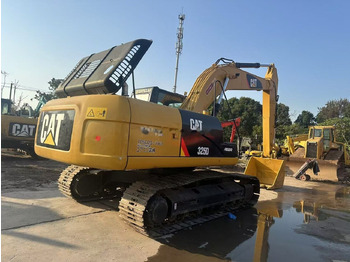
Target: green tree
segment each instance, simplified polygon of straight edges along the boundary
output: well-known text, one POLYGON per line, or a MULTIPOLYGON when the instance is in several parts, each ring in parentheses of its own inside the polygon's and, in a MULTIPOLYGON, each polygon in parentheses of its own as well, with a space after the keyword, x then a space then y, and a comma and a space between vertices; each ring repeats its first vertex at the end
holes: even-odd
POLYGON ((289 107, 282 103, 278 103, 277 106, 276 124, 276 126, 285 125, 291 125, 292 123, 291 119, 290 118, 289 111, 289 107))
POLYGON ((308 132, 308 127, 303 127, 299 124, 298 123, 294 123, 294 124, 288 126, 284 126, 283 132, 284 136, 284 139, 288 134, 288 136, 302 134, 307 134, 308 132))
POLYGON ((316 117, 316 119, 317 123, 321 123, 329 119, 335 118, 350 117, 350 101, 347 99, 340 99, 338 100, 331 100, 327 102, 325 106, 318 108, 319 111, 316 117))
MULTIPOLYGON (((250 98, 242 97, 238 99, 236 98, 232 98, 227 101, 223 101, 218 115, 219 120, 222 121, 232 120, 236 118, 240 117, 241 123, 239 128, 239 132, 240 136, 252 137, 252 135, 254 126, 261 126, 261 119, 262 107, 260 103, 250 98), (228 101, 229 107, 227 104, 228 101)), ((231 130, 230 128, 225 128, 224 133, 224 138, 226 142, 230 136, 231 130)))
POLYGON ((294 123, 296 123, 305 128, 307 128, 307 127, 315 124, 315 118, 313 114, 311 112, 303 110, 301 114, 300 113, 294 123))
POLYGON ((261 144, 262 143, 262 139, 263 135, 262 136, 263 130, 262 125, 256 125, 253 127, 253 131, 251 136, 250 136, 252 140, 252 144, 255 145, 261 144))
POLYGON ((338 142, 342 142, 349 143, 350 141, 350 117, 344 117, 342 118, 334 118, 328 119, 321 123, 320 124, 320 125, 329 126, 335 126, 336 130, 336 139, 338 142))
POLYGON ((292 123, 289 113, 289 107, 282 103, 279 103, 278 102, 276 112, 277 110, 276 119, 275 132, 275 136, 277 140, 284 140, 285 138, 285 127, 291 125, 292 123))
POLYGON ((52 78, 48 83, 49 85, 48 90, 49 88, 49 92, 42 92, 38 90, 36 93, 34 98, 37 100, 41 101, 42 99, 45 101, 49 101, 49 100, 57 98, 56 94, 55 96, 55 91, 61 83, 62 81, 63 83, 63 79, 58 79, 52 78))

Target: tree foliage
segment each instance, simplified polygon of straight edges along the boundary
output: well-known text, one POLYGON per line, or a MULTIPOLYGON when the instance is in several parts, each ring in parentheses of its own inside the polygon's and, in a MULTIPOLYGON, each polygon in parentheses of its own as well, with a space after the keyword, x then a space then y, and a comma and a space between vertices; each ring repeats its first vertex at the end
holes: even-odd
POLYGON ((277 140, 284 140, 285 138, 285 128, 286 126, 290 126, 292 123, 289 113, 289 107, 282 103, 279 103, 278 102, 276 112, 277 110, 276 119, 276 123, 275 128, 276 128, 275 132, 275 136, 277 140))
MULTIPOLYGON (((240 116, 241 122, 239 129, 239 134, 243 137, 250 137, 253 141, 253 142, 258 144, 262 142, 262 105, 258 102, 250 98, 244 97, 238 98, 232 98, 228 100, 229 107, 225 100, 221 106, 221 109, 218 115, 219 121, 225 121, 234 119, 240 116)), ((288 129, 288 133, 295 130, 300 130, 300 127, 295 127, 289 130, 287 127, 291 126, 292 124, 289 113, 289 107, 282 103, 278 103, 276 111, 276 138, 280 140, 285 140, 285 135, 286 129, 288 129)), ((228 140, 231 131, 228 127, 224 132, 225 140, 228 140)))
POLYGON ((331 100, 327 102, 325 106, 318 108, 319 111, 316 117, 316 119, 317 123, 321 123, 326 121, 328 119, 337 118, 350 117, 350 101, 347 99, 341 99, 337 100, 331 100))
POLYGON ((279 131, 281 135, 279 136, 278 137, 276 133, 276 138, 280 144, 281 143, 282 143, 286 137, 287 136, 295 135, 300 134, 307 134, 308 132, 308 128, 303 127, 299 124, 298 123, 294 123, 294 124, 282 126, 279 131))
POLYGON ((335 126, 336 130, 336 139, 338 142, 342 142, 349 143, 350 141, 350 117, 344 117, 342 118, 334 118, 328 119, 321 123, 320 124, 320 125, 329 126, 335 126))
MULTIPOLYGON (((289 106, 278 102, 276 112, 275 135, 277 143, 283 143, 283 141, 287 135, 307 134, 309 126, 317 124, 320 125, 332 125, 336 126, 337 132, 337 141, 342 142, 350 142, 350 102, 346 99, 342 99, 338 100, 330 100, 325 106, 320 108, 316 118, 311 112, 304 110, 298 116, 296 120, 292 123, 289 113, 289 106)), ((232 120, 238 117, 242 118, 239 130, 241 137, 250 137, 254 143, 262 143, 262 105, 258 102, 250 98, 244 97, 240 98, 232 98, 228 100, 229 107, 226 101, 222 102, 218 118, 222 121, 232 120)), ((226 142, 229 138, 231 133, 231 128, 226 128, 224 131, 224 138, 226 142)))
POLYGON ((289 107, 282 103, 278 103, 277 106, 276 124, 276 126, 287 125, 291 125, 292 123, 291 119, 290 118, 289 111, 289 107))
MULTIPOLYGON (((262 107, 260 103, 250 98, 242 97, 238 99, 236 98, 232 98, 227 101, 222 102, 220 111, 218 117, 220 121, 225 121, 232 120, 236 118, 240 117, 241 123, 239 129, 239 135, 244 136, 251 137, 253 130, 254 126, 258 126, 261 125, 261 113, 262 107)), ((229 140, 226 138, 230 136, 231 130, 228 128, 226 128, 225 133, 225 140, 229 140)))
POLYGON ((313 114, 311 112, 303 110, 301 114, 300 113, 294 123, 296 123, 303 127, 303 128, 307 128, 309 126, 315 125, 315 118, 313 114))
POLYGON ((350 101, 347 99, 340 99, 338 100, 331 100, 327 102, 325 106, 321 107, 316 117, 316 120, 319 125, 334 126, 336 127, 336 141, 348 143, 350 142, 350 101))
POLYGON ((35 95, 34 98, 39 101, 41 101, 41 99, 44 99, 45 101, 49 101, 49 100, 57 98, 56 94, 55 96, 55 91, 63 80, 64 79, 58 79, 52 78, 48 83, 49 85, 48 90, 49 88, 49 92, 42 92, 38 90, 35 95))

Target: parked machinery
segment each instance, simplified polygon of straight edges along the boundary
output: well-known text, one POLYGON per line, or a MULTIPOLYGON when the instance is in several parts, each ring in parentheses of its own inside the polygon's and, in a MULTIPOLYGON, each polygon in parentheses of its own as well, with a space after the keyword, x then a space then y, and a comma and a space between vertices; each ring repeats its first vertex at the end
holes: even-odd
MULTIPOLYGON (((157 99, 147 98, 148 102, 126 96, 125 83, 151 44, 151 40, 139 39, 84 58, 77 65, 61 84, 56 93, 60 98, 48 102, 41 111, 35 145, 36 154, 44 157, 71 164, 59 177, 59 188, 65 195, 78 201, 93 200, 113 197, 120 191, 124 193, 119 205, 120 216, 138 231, 148 234, 155 232, 169 233, 164 228, 177 223, 176 228, 182 227, 186 219, 195 215, 203 216, 213 210, 228 210, 235 208, 254 205, 259 198, 259 180, 271 188, 283 186, 284 173, 280 171, 284 161, 272 159, 253 160, 250 171, 245 175, 232 172, 226 173, 216 171, 203 167, 233 165, 238 161, 236 145, 229 143, 224 143, 221 122, 213 115, 202 114, 214 103, 214 109, 220 102, 226 89, 262 90, 264 94, 264 140, 266 144, 264 154, 267 158, 271 153, 270 146, 273 142, 277 83, 277 74, 274 66, 270 64, 265 78, 259 78, 238 68, 241 67, 258 67, 260 64, 241 64, 231 61, 219 60, 199 77, 191 91, 179 108, 166 106, 158 103, 157 99), (114 95, 121 89, 121 95, 114 95)), ((133 94, 137 93, 133 85, 133 94)))
POLYGON ((309 172, 307 176, 309 179, 318 180, 341 181, 348 179, 348 175, 345 169, 345 165, 350 165, 350 160, 349 153, 346 149, 346 145, 336 141, 336 128, 333 126, 313 126, 309 128, 309 132, 307 138, 303 141, 299 142, 300 147, 295 150, 293 141, 291 138, 289 142, 290 154, 288 159, 286 162, 286 169, 287 175, 292 175, 296 173, 306 161, 315 160, 317 161, 319 168, 319 172, 309 172))
POLYGON ((17 112, 13 109, 13 102, 9 99, 5 99, 1 98, 1 148, 11 148, 18 149, 22 150, 35 157, 34 146, 34 141, 36 129, 37 122, 37 118, 41 107, 45 102, 40 100, 37 107, 34 111, 32 107, 27 104, 23 105, 17 112))

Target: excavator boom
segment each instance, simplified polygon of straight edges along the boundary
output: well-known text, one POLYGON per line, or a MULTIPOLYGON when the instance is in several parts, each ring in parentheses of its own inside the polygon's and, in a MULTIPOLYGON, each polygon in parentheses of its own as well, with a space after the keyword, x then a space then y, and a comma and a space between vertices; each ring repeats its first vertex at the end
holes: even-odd
POLYGON ((282 187, 284 180, 284 160, 270 159, 276 157, 273 152, 273 148, 275 143, 275 126, 278 83, 277 70, 273 64, 269 65, 262 65, 258 63, 236 63, 231 60, 223 59, 219 59, 217 62, 203 72, 197 79, 189 94, 180 108, 200 113, 206 110, 214 103, 214 113, 215 111, 215 106, 219 106, 225 91, 230 90, 254 90, 263 92, 262 106, 263 140, 263 150, 262 154, 263 158, 252 157, 249 162, 245 171, 246 174, 258 177, 262 186, 270 189, 282 187), (263 66, 268 67, 265 78, 260 77, 242 70, 241 68, 258 68, 263 66), (225 64, 218 64, 221 60, 225 64))
POLYGON ((262 65, 258 63, 239 63, 231 62, 223 64, 218 64, 221 59, 203 72, 197 79, 192 89, 180 108, 186 110, 201 113, 205 110, 214 102, 219 104, 224 92, 228 90, 249 90, 263 91, 263 154, 266 158, 270 156, 274 144, 275 130, 274 131, 278 87, 278 81, 277 70, 273 64, 269 65, 262 65), (258 68, 262 66, 269 67, 264 78, 260 77, 245 71, 239 68, 258 68))

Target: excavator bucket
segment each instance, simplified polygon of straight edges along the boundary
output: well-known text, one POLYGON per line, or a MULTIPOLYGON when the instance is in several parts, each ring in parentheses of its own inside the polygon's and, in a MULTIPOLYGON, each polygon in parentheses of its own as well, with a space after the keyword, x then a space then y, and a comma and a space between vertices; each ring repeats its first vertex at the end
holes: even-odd
POLYGON ((261 187, 265 187, 267 189, 275 189, 283 187, 285 175, 284 170, 284 161, 282 160, 267 158, 255 157, 251 157, 245 170, 245 174, 257 177, 259 179, 261 187))

